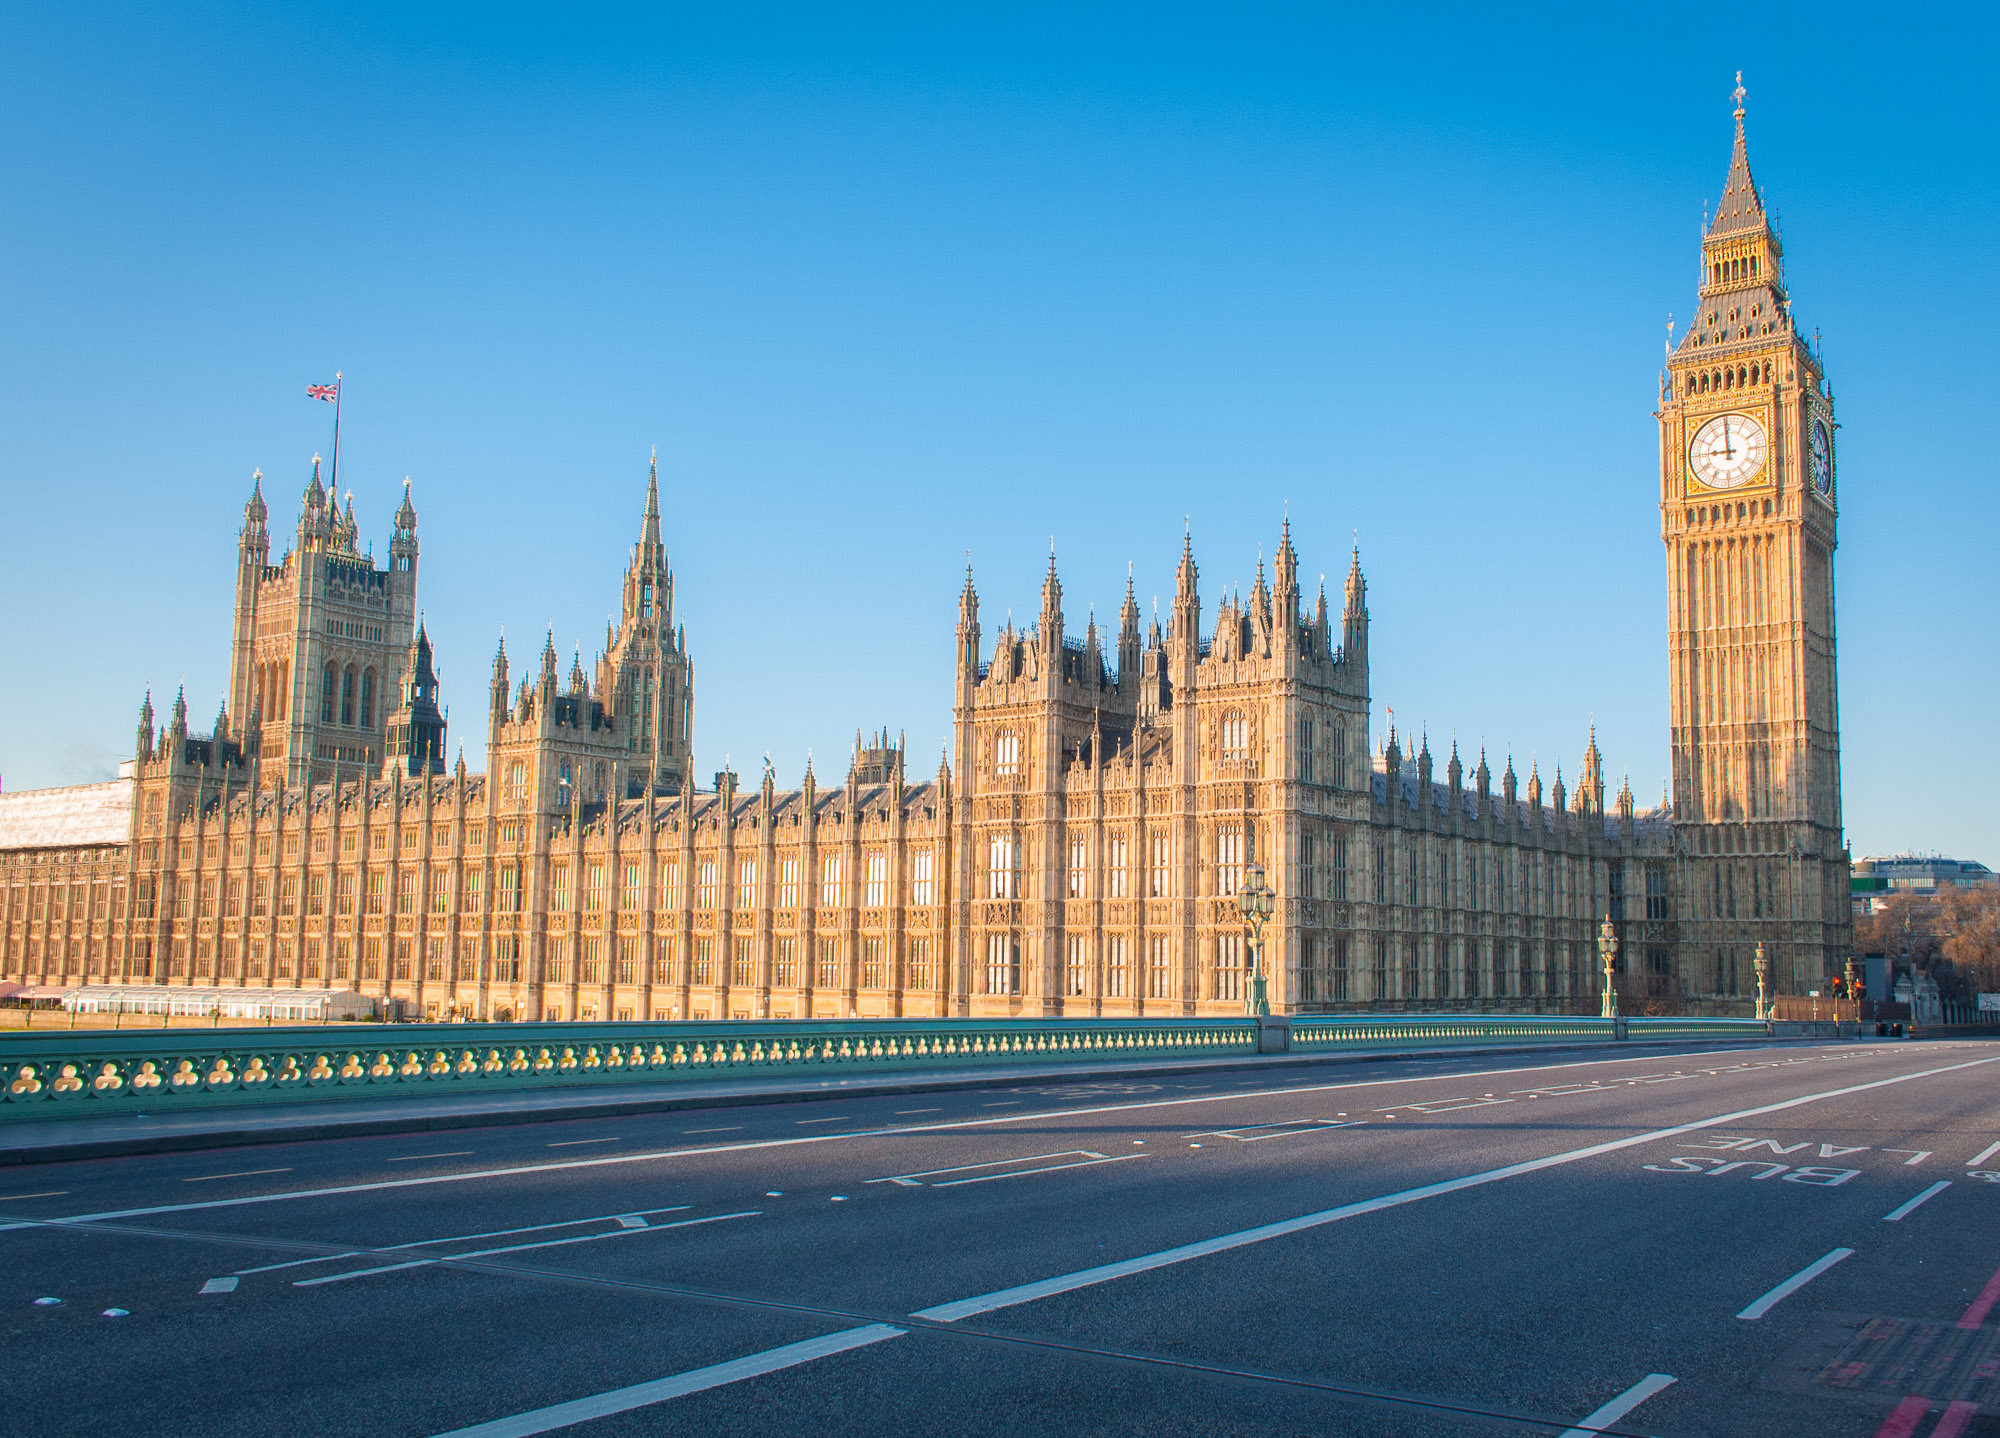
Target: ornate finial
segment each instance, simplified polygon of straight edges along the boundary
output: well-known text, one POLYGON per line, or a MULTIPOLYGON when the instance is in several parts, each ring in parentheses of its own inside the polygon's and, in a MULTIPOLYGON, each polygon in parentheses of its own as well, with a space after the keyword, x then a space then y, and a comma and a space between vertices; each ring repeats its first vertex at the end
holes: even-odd
POLYGON ((1731 96, 1734 102, 1734 116, 1740 122, 1744 115, 1743 103, 1747 93, 1742 82, 1742 73, 1739 69, 1736 73, 1736 84, 1731 96))

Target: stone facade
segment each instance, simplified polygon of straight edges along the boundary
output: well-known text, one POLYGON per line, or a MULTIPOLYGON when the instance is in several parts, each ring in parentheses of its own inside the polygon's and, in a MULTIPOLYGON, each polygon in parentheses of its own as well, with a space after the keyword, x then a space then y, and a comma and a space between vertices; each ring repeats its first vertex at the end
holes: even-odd
MULTIPOLYGON (((1816 363, 1786 328, 1751 334, 1735 311, 1767 302, 1704 288, 1715 321, 1687 339, 1662 385, 1663 523, 1670 554, 1675 804, 1640 814, 1626 785, 1610 802, 1593 732, 1571 791, 1449 755, 1439 779, 1428 743, 1389 732, 1371 753, 1367 587, 1355 552, 1336 616, 1323 590, 1308 603, 1288 523, 1249 591, 1204 619, 1192 538, 1184 544, 1168 624, 1142 626, 1129 582, 1116 633, 1071 629, 1053 554, 1034 625, 986 636, 970 572, 958 604, 953 744, 930 778, 911 779, 900 739, 859 737, 843 781, 781 789, 769 768, 749 787, 727 770, 696 786, 691 661, 674 610, 654 468, 615 623, 591 674, 577 655, 564 679, 551 634, 534 673, 513 684, 504 645, 494 659, 485 775, 444 767, 444 719, 415 601, 416 519, 406 487, 383 571, 356 552, 352 505, 339 515, 312 472, 292 553, 270 564, 260 475, 245 511, 230 700, 208 735, 191 732, 182 697, 163 726, 145 702, 130 774, 93 803, 120 818, 68 839, 0 798, 0 974, 16 982, 348 987, 420 1014, 529 1019, 1242 1013, 1252 962, 1238 896, 1253 863, 1275 893, 1263 947, 1272 1008, 1597 1008, 1597 923, 1608 915, 1621 941, 1623 991, 1732 1009, 1755 992, 1743 946, 1762 938, 1779 953, 1778 988, 1798 989, 1839 968, 1843 932, 1820 899, 1846 896, 1832 684, 1831 488, 1807 494, 1797 447, 1831 413, 1816 363), (1777 444, 1769 468, 1720 499, 1697 490, 1688 434, 1753 400, 1777 444), (1759 597, 1723 610, 1715 575, 1755 576, 1759 597)), ((1776 236, 1743 224, 1733 189, 1707 242, 1715 263, 1775 265, 1776 236)), ((1731 184, 1748 185, 1740 121, 1731 184)))

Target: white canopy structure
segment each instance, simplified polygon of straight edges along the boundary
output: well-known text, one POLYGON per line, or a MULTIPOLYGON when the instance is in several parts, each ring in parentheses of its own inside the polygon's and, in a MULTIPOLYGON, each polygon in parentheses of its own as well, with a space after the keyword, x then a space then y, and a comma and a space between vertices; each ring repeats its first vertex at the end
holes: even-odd
POLYGON ((239 988, 138 985, 88 985, 59 990, 63 1009, 80 1013, 118 1013, 208 1017, 219 1015, 221 1019, 323 1022, 373 1017, 377 1008, 375 1000, 346 989, 239 988))

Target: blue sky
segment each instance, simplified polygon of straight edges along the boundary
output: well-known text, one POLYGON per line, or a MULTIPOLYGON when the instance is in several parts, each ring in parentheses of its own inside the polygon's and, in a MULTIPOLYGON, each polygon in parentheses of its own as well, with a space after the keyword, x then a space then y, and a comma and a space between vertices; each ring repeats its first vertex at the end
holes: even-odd
POLYGON ((1653 403, 1666 315, 1692 309, 1700 217, 1725 178, 1734 70, 1746 72, 1753 166, 1783 224, 1796 315, 1821 330, 1841 422, 1840 656, 1847 823, 1855 853, 1931 847, 1997 864, 1995 574, 1996 27, 1990 9, 1928 7, 1718 26, 1670 7, 1604 7, 1503 22, 1490 7, 1363 23, 1300 9, 655 9, 578 21, 522 9, 10 7, 0 15, 0 267, 0 675, 0 777, 10 789, 97 778, 129 752, 139 696, 184 684, 203 724, 225 689, 235 535, 254 466, 284 531, 330 418, 302 387, 347 374, 341 480, 379 553, 405 473, 421 515, 421 592, 458 743, 480 764, 487 665, 503 625, 516 656, 600 645, 658 444, 680 612, 696 662, 699 765, 839 772, 855 728, 903 728, 924 771, 948 733, 954 604, 970 549, 988 625, 1033 613, 1052 535, 1073 620, 1114 613, 1131 562, 1142 604, 1170 593, 1184 516, 1192 522, 1207 617, 1226 586, 1248 587, 1288 504, 1305 571, 1337 587, 1357 532, 1371 587, 1375 713, 1572 777, 1592 719, 1612 770, 1650 802, 1667 772, 1664 613, 1653 403))

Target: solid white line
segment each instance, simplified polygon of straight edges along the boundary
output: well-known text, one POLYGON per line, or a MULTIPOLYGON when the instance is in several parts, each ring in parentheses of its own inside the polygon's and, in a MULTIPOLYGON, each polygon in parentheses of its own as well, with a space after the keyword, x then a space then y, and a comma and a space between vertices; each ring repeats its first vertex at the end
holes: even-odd
POLYGON ((1785 1298, 1854 1253, 1853 1248, 1837 1248, 1764 1294, 1736 1315, 1739 1320, 1757 1321, 1785 1298))
POLYGON ((623 1227, 602 1233, 482 1249, 294 1281, 293 1286, 316 1286, 420 1266, 465 1261, 484 1257, 556 1246, 564 1246, 606 1239, 620 1238, 684 1227, 761 1215, 761 1211, 745 1211, 665 1224, 646 1225, 635 1228, 623 1227))
POLYGON ((978 1177, 954 1180, 928 1185, 935 1189, 1046 1173, 1079 1167, 1084 1167, 1143 1158, 1152 1156, 1146 1153, 1107 1157, 1098 1156, 1067 1164, 1052 1165, 1044 1168, 1019 1170, 983 1175, 978 1177))
POLYGON ((1673 1375, 1651 1374, 1629 1389, 1606 1403, 1559 1436, 1559 1438, 1587 1438, 1602 1431, 1624 1417, 1648 1399, 1677 1381, 1673 1375))
MULTIPOLYGON (((1336 1222, 1595 1157, 1690 1132, 1719 1127, 1828 1098, 1840 1097, 1999 1061, 1988 1058, 1817 1093, 1656 1130, 1427 1185, 1154 1253, 921 1310, 912 1317, 948 1322, 1298 1232, 1336 1222)), ((1791 1289, 1766 1296, 1773 1304, 1791 1289)), ((1796 1281, 1801 1284, 1817 1274, 1816 1268, 1796 1281)), ((1762 1316, 1747 1310, 1738 1317, 1762 1316)), ((1837 1250, 1843 1258, 1852 1250, 1837 1250)))
POLYGON ((475 1151, 456 1151, 444 1153, 387 1157, 386 1162, 407 1162, 458 1156, 469 1156, 475 1151))
MULTIPOLYGON (((18 1228, 81 1223, 307 1199, 534 1174, 827 1143, 1096 1116, 1104 1114, 1411 1083, 1442 1081, 1462 1082, 1465 1078, 1657 1060, 1655 1055, 1618 1059, 1579 1060, 1530 1068, 1402 1077, 1302 1087, 1293 1086, 1192 1097, 1139 1101, 910 1125, 632 1153, 606 1157, 552 1160, 499 1168, 242 1196, 232 1198, 98 1212, 13 1224, 18 1228)), ((2000 1060, 1982 1059, 1950 1067, 1961 1068, 2000 1060)), ((1925 1077, 1951 1069, 1921 1071, 1906 1077, 1925 1077)))
POLYGON ((1951 1186, 1949 1181, 1940 1181, 1933 1184, 1883 1217, 1885 1222, 1898 1222, 1919 1206, 1951 1186))
POLYGON ((1976 1168, 1986 1161, 1997 1152, 2000 1152, 2000 1141, 1996 1141, 1967 1162, 1967 1168, 1976 1168))
POLYGON ((235 1291, 240 1281, 237 1277, 212 1278, 206 1281, 198 1296, 229 1293, 235 1291))
POLYGON ((436 1438, 523 1438, 759 1376, 900 1336, 907 1330, 876 1323, 765 1351, 716 1365, 439 1434, 436 1438))
POLYGON ((555 1142, 545 1145, 551 1148, 573 1146, 580 1146, 620 1141, 618 1135, 600 1138, 555 1142))
POLYGON ((1058 1152, 1024 1156, 1012 1159, 992 1161, 923 1171, 910 1172, 865 1181, 869 1183, 898 1182, 931 1178, 982 1169, 1000 1168, 1015 1164, 1033 1163, 1048 1159, 1074 1158, 1079 1157, 1097 1159, 1105 1156, 1094 1151, 1080 1150, 1067 1150, 1058 1152))
POLYGON ((225 1174, 191 1177, 181 1180, 186 1183, 218 1181, 236 1178, 291 1172, 291 1167, 235 1172, 225 1174))

